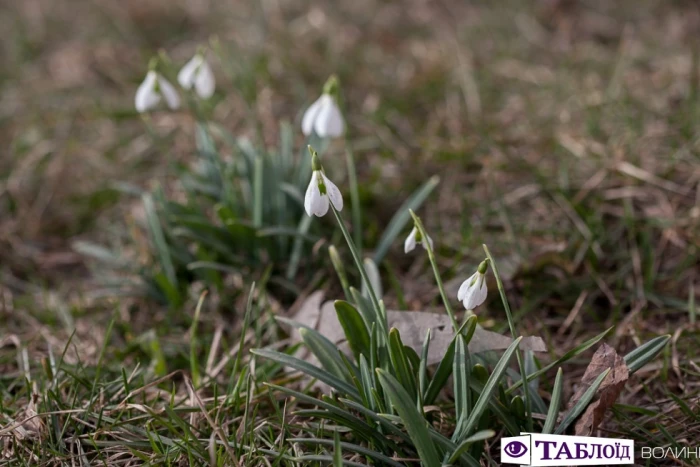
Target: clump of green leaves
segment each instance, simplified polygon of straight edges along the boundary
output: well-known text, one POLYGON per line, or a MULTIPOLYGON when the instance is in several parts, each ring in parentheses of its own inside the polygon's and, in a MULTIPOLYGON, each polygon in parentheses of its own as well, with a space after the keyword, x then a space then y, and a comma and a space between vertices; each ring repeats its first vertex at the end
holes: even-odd
MULTIPOLYGON (((161 185, 148 193, 129 188, 141 196, 146 220, 129 243, 141 250, 138 238, 148 237, 146 262, 138 263, 117 252, 95 244, 80 242, 75 245, 77 250, 98 260, 107 267, 106 275, 100 271, 109 294, 145 296, 177 310, 187 301, 190 284, 200 281, 208 290, 217 292, 224 298, 241 291, 231 289, 226 280, 227 275, 236 274, 246 278, 257 277, 264 286, 293 294, 299 292, 295 279, 301 265, 312 261, 311 247, 320 237, 322 226, 304 213, 304 193, 309 180, 311 159, 306 150, 295 153, 292 125, 281 123, 279 147, 265 148, 245 138, 237 138, 218 124, 199 121, 196 127, 196 158, 193 166, 180 166, 174 190, 166 191, 161 185), (222 147, 231 153, 227 158, 222 147)), ((380 262, 387 253, 390 245, 410 219, 406 210, 419 207, 438 184, 438 177, 431 177, 406 200, 401 211, 391 219, 378 241, 374 254, 375 261, 380 262)), ((327 147, 328 140, 318 140, 320 147, 327 147)))
MULTIPOLYGON (((213 108, 206 100, 212 93, 196 97, 196 93, 188 92, 185 101, 196 122, 196 151, 194 163, 176 167, 176 182, 147 192, 127 185, 126 191, 141 196, 145 215, 144 220, 127 244, 127 249, 140 252, 139 260, 98 245, 81 242, 75 245, 76 249, 107 264, 106 294, 139 295, 149 297, 176 309, 197 297, 199 290, 190 293, 190 286, 196 282, 225 300, 229 295, 241 293, 225 279, 232 273, 242 279, 256 279, 262 288, 276 287, 298 295, 296 275, 302 263, 312 262, 311 247, 320 237, 318 224, 312 231, 312 219, 304 215, 305 190, 309 182, 311 159, 304 149, 295 154, 295 136, 290 123, 281 123, 279 146, 272 148, 266 147, 259 122, 251 111, 249 125, 256 130, 256 139, 239 138, 208 118, 213 108)), ((150 61, 147 78, 137 92, 137 107, 151 131, 149 111, 160 102, 159 83, 165 86, 165 75, 173 75, 173 64, 164 52, 150 61), (140 102, 139 95, 154 102, 140 102)), ((347 181, 350 186, 354 238, 360 248, 363 241, 360 199, 353 153, 346 138, 347 181)), ((345 134, 345 125, 334 96, 332 105, 338 131, 328 132, 301 126, 306 138, 323 153, 333 138, 345 134)), ((376 246, 374 260, 379 263, 408 219, 405 210, 390 221, 376 246)), ((418 208, 437 184, 437 177, 431 177, 408 198, 404 208, 418 208)), ((331 76, 323 89, 325 98, 339 93, 337 77, 331 76)), ((192 84, 183 85, 180 74, 194 63, 205 63, 204 55, 198 55, 179 72, 178 81, 191 92, 192 84)), ((221 57, 223 52, 217 40, 212 40, 212 49, 221 57)), ((255 97, 240 89, 251 109, 255 97)), ((168 102, 172 110, 180 105, 168 102)), ((213 77, 209 76, 208 85, 213 86, 213 77)))
MULTIPOLYGON (((364 294, 352 287, 347 287, 348 300, 335 301, 337 317, 343 328, 350 351, 347 355, 327 338, 308 326, 298 325, 303 342, 321 365, 317 366, 289 354, 269 349, 253 350, 254 354, 299 371, 331 388, 331 394, 315 397, 284 386, 269 384, 271 388, 312 407, 295 411, 298 417, 326 420, 326 424, 307 437, 294 438, 287 441, 304 444, 334 446, 336 450, 355 453, 383 465, 401 465, 396 458, 419 458, 424 466, 458 465, 479 466, 481 456, 490 456, 483 442, 499 433, 515 435, 525 432, 563 433, 590 403, 610 370, 603 372, 576 403, 559 419, 563 381, 561 365, 594 346, 604 338, 610 329, 577 346, 549 364, 541 366, 532 352, 519 349, 520 342, 494 259, 486 246, 485 251, 495 274, 514 341, 502 354, 471 354, 468 347, 477 327, 477 317, 472 314, 460 325, 455 322, 455 331, 445 356, 434 370, 429 368, 428 355, 431 343, 431 331, 427 329, 422 349, 417 350, 404 344, 398 330, 388 326, 386 308, 368 274, 338 212, 332 208, 363 280, 364 294), (425 408, 435 405, 448 385, 451 376, 455 410, 447 410, 447 425, 443 418, 438 429, 436 413, 425 408), (557 372, 555 383, 546 385, 553 392, 548 406, 539 394, 539 385, 546 383, 545 377, 555 368, 557 372), (337 433, 352 433, 348 442, 341 443, 337 433), (518 361, 517 371, 511 367, 514 360, 518 361)), ((660 336, 639 347, 624 358, 627 366, 632 373, 657 355, 670 337, 660 336)), ((433 255, 431 245, 427 250, 448 313, 453 317, 433 255)), ((423 237, 428 237, 420 219, 414 216, 415 225, 423 237)))
MULTIPOLYGON (((303 193, 308 180, 309 155, 295 153, 293 132, 290 124, 282 124, 279 147, 266 149, 244 138, 237 138, 219 125, 199 121, 196 127, 196 158, 193 167, 178 167, 178 181, 171 194, 159 186, 151 192, 141 193, 145 215, 144 229, 149 240, 148 258, 145 263, 136 267, 116 253, 95 245, 79 244, 78 249, 111 265, 113 270, 134 274, 141 280, 138 289, 129 288, 128 293, 137 292, 176 308, 185 303, 189 284, 200 280, 211 290, 226 293, 226 274, 239 274, 246 277, 269 277, 269 283, 294 290, 293 279, 302 260, 308 258, 309 246, 319 238, 310 233, 311 221, 303 212, 303 193), (231 154, 227 158, 222 147, 231 154)), ((112 281, 112 286, 123 291, 127 281, 112 281)))

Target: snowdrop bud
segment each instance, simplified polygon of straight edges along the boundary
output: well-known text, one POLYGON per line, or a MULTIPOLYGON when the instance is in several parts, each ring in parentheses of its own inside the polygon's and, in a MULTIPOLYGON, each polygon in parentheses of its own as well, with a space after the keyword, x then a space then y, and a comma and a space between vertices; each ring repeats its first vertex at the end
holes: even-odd
POLYGON ((322 170, 322 168, 319 157, 317 153, 312 147, 311 145, 308 145, 308 149, 311 155, 312 159, 312 170, 314 171, 318 171, 322 170))
POLYGON ((135 98, 135 108, 140 113, 146 112, 157 107, 163 98, 168 107, 173 110, 177 109, 180 104, 180 99, 176 90, 169 82, 153 69, 151 69, 142 83, 137 90, 135 98))
POLYGON ((328 249, 329 255, 332 263, 335 268, 341 275, 345 276, 345 268, 339 253, 337 249, 333 244, 328 249))
POLYGON ((345 129, 344 119, 336 101, 339 88, 338 82, 336 76, 331 76, 324 86, 324 92, 306 111, 302 120, 302 130, 305 136, 309 136, 313 133, 317 134, 321 138, 342 136, 345 129))
POLYGON ((321 217, 325 215, 328 211, 330 202, 337 211, 341 211, 343 207, 343 200, 341 192, 333 182, 328 179, 324 173, 317 153, 309 145, 309 150, 312 155, 312 176, 305 195, 304 205, 307 215, 321 217))
POLYGON ((485 279, 485 274, 488 267, 488 261, 483 261, 478 267, 477 272, 475 273, 465 281, 461 285, 458 292, 458 299, 463 302, 465 309, 472 310, 479 306, 485 301, 487 294, 487 287, 485 279))
POLYGON ((213 95, 215 88, 215 80, 213 72, 209 64, 206 60, 203 53, 199 52, 180 70, 178 77, 178 81, 183 88, 189 90, 193 88, 199 97, 203 99, 208 99, 213 95))
POLYGON ((339 90, 339 83, 338 79, 336 75, 331 75, 327 80, 325 84, 324 83, 323 93, 331 96, 335 98, 338 94, 339 90))
MULTIPOLYGON (((406 239, 404 245, 404 249, 405 253, 408 253, 414 249, 415 249, 416 244, 422 244, 423 248, 427 250, 428 249, 426 244, 423 240, 421 232, 414 225, 414 227, 406 239)), ((427 238, 427 243, 429 243, 431 250, 433 247, 433 242, 429 235, 427 238)))

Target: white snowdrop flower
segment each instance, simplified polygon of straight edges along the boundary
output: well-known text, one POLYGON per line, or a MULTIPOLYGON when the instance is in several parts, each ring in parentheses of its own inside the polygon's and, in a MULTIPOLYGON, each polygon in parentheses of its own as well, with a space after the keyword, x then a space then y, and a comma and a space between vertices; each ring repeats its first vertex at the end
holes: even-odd
POLYGON ((461 284, 458 293, 458 300, 462 301, 466 310, 473 310, 484 302, 487 296, 487 287, 485 279, 485 275, 488 265, 488 261, 483 261, 479 266, 477 272, 461 284))
POLYGON ((178 81, 183 88, 189 90, 193 88, 197 94, 202 99, 208 99, 213 95, 215 88, 215 78, 211 67, 202 53, 198 53, 186 64, 185 64, 178 74, 178 81))
POLYGON ((317 134, 321 138, 342 136, 345 129, 345 125, 342 114, 336 102, 337 90, 338 87, 337 78, 331 76, 324 87, 324 92, 306 111, 302 120, 302 130, 304 135, 309 136, 313 133, 317 134))
POLYGON ((344 132, 344 123, 342 115, 333 97, 327 94, 323 94, 308 108, 304 115, 302 122, 302 130, 304 135, 308 136, 315 132, 321 138, 329 137, 340 137, 344 132))
MULTIPOLYGON (((416 244, 422 244, 423 248, 427 250, 427 246, 423 239, 421 234, 419 230, 414 226, 414 227, 406 239, 404 245, 404 249, 405 253, 409 253, 411 251, 415 249, 416 244)), ((433 249, 433 241, 430 236, 427 236, 427 241, 430 245, 430 248, 433 249)))
POLYGON ((304 205, 306 213, 310 216, 314 215, 321 217, 327 213, 329 208, 329 203, 332 203, 336 210, 341 211, 343 207, 343 200, 341 192, 335 184, 327 178, 323 171, 316 152, 309 148, 312 153, 312 176, 305 195, 304 205))
POLYGON ((137 90, 135 98, 135 104, 136 110, 140 113, 146 112, 157 107, 163 98, 168 106, 172 111, 180 107, 180 98, 176 90, 168 81, 155 71, 151 69, 146 76, 146 77, 137 90))

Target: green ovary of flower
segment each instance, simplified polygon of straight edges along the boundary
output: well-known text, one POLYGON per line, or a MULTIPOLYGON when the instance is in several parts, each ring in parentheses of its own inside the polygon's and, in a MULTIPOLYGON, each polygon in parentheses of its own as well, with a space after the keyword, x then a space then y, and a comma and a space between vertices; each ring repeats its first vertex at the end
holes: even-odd
POLYGON ((316 171, 318 183, 319 190, 322 195, 326 195, 327 194, 327 190, 320 171, 316 171))

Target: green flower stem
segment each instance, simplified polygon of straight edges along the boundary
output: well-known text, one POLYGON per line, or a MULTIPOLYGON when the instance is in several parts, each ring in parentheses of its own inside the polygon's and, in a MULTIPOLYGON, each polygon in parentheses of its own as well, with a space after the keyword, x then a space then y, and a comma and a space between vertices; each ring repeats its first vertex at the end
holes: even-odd
POLYGON ((253 219, 253 226, 257 229, 261 228, 263 223, 263 172, 264 168, 263 163, 264 163, 261 152, 258 151, 255 158, 254 165, 254 183, 253 190, 254 194, 253 219))
POLYGON ((459 326, 456 319, 443 285, 442 280, 437 265, 432 247, 427 239, 429 238, 420 218, 411 210, 409 211, 419 232, 422 237, 423 245, 425 245, 438 287, 447 312, 452 323, 455 333, 459 333, 459 326))
POLYGON ((354 241, 361 255, 362 250, 362 225, 361 210, 356 168, 353 152, 351 148, 349 138, 346 138, 346 161, 350 191, 352 210, 353 227, 354 241))
POLYGON ((378 316, 382 318, 379 324, 388 337, 388 324, 385 315, 369 279, 358 251, 339 213, 334 206, 332 202, 330 202, 330 206, 336 218, 340 228, 344 236, 360 274, 362 279, 366 285, 368 291, 373 305, 378 316))
MULTIPOLYGON (((497 286, 504 306, 510 331, 513 339, 518 337, 516 330, 514 321, 510 307, 506 296, 504 287, 498 272, 497 266, 487 246, 484 243, 483 248, 491 265, 495 277, 497 282, 497 286)), ((525 370, 521 349, 517 349, 516 356, 522 381, 522 386, 526 404, 526 410, 528 429, 530 433, 533 429, 531 403, 529 395, 529 386, 527 383, 527 376, 525 370)))

